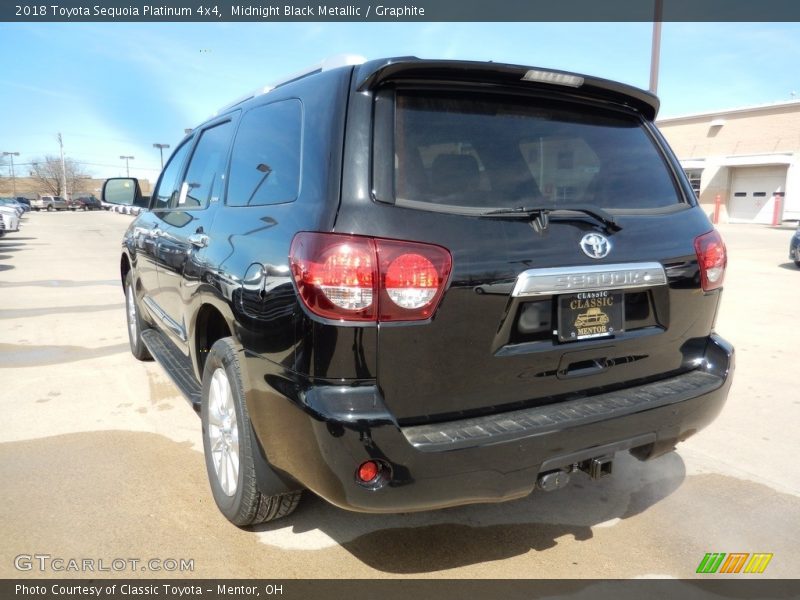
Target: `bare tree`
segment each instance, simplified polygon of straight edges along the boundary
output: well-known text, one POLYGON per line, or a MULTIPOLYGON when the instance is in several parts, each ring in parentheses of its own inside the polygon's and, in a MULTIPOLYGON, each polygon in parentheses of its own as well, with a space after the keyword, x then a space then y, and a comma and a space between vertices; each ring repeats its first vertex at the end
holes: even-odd
POLYGON ((41 159, 33 159, 29 175, 51 195, 64 196, 66 192, 74 192, 82 187, 91 177, 87 172, 83 171, 79 164, 71 158, 64 158, 64 168, 66 177, 62 179, 62 163, 59 157, 49 155, 41 159), (65 178, 67 190, 62 190, 62 183, 65 178))

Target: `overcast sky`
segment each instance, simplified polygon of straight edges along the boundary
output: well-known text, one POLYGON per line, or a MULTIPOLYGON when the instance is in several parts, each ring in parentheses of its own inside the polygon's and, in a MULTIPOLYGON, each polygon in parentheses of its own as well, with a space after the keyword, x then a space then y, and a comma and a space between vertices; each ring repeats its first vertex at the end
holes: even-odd
MULTIPOLYGON (((66 155, 83 163, 88 172, 100 177, 125 175, 120 155, 133 155, 131 175, 155 180, 159 170, 158 150, 151 146, 156 142, 176 145, 186 128, 195 126, 219 108, 250 90, 339 53, 355 53, 370 58, 411 55, 423 58, 452 58, 515 63, 568 70, 619 80, 643 88, 648 88, 652 25, 648 23, 462 23, 385 24, 373 23, 239 23, 129 24, 107 23, 24 24, 0 23, 0 151, 19 151, 18 164, 49 154, 58 154, 57 133, 63 133, 66 155)), ((788 100, 800 89, 800 23, 665 23, 663 27, 659 95, 662 101, 661 117, 788 100)))

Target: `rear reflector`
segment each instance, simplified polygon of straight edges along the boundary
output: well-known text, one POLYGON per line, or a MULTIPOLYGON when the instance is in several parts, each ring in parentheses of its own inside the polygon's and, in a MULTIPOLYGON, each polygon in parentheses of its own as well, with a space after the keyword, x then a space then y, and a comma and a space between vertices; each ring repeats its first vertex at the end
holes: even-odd
POLYGON ((694 242, 699 268, 702 290, 709 291, 722 287, 727 261, 726 248, 721 236, 717 230, 712 231, 697 237, 694 242))
POLYGON ((380 467, 378 463, 374 461, 366 461, 359 466, 357 473, 357 477, 360 483, 371 483, 376 479, 380 473, 380 467))
POLYGON ((425 320, 432 316, 442 296, 452 265, 451 253, 441 247, 423 243, 327 233, 301 232, 294 237, 290 252, 290 260, 295 281, 302 300, 308 309, 322 317, 347 321, 404 321, 425 320))

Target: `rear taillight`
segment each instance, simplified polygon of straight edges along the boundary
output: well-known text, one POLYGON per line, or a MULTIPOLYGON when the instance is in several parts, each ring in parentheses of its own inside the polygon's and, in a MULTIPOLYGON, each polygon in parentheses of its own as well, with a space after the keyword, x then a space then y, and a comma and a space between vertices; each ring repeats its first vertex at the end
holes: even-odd
POLYGON ((343 235, 327 235, 303 232, 295 235, 290 252, 290 260, 294 278, 303 301, 312 312, 326 318, 360 321, 374 321, 377 315, 375 303, 378 280, 376 273, 377 262, 374 241, 369 238, 343 235))
POLYGON ((694 243, 698 261, 702 290, 709 291, 722 287, 727 261, 727 252, 723 241, 718 231, 714 230, 696 238, 694 243))
POLYGON ((295 281, 302 300, 313 313, 326 318, 351 321, 402 321, 425 320, 432 316, 443 294, 452 264, 450 253, 442 247, 421 243, 337 234, 302 232, 296 235, 291 245, 290 260, 295 281))

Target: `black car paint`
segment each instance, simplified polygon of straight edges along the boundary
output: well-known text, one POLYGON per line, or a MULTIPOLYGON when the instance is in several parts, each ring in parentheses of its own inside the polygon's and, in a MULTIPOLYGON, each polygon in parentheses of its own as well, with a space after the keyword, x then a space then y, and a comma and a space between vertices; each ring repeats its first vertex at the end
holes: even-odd
MULTIPOLYGON (((614 215, 623 229, 608 236, 615 242, 615 255, 599 262, 656 261, 664 264, 670 283, 635 301, 648 309, 636 325, 612 340, 589 340, 560 345, 549 339, 519 340, 513 332, 524 299, 476 292, 476 287, 506 284, 527 268, 588 264, 577 243, 585 232, 604 230, 594 219, 553 220, 544 232, 535 232, 527 222, 427 212, 375 201, 372 165, 372 84, 390 76, 378 62, 325 72, 282 86, 207 123, 238 118, 240 108, 297 97, 303 102, 303 182, 295 202, 257 207, 230 207, 217 202, 202 210, 155 210, 142 213, 125 234, 121 268, 136 273, 136 291, 150 323, 163 331, 191 362, 200 379, 204 346, 197 324, 210 308, 221 314, 242 350, 245 392, 254 430, 271 464, 292 487, 294 480, 341 507, 367 511, 419 510, 478 501, 509 499, 530 493, 542 464, 558 455, 653 434, 646 456, 655 456, 706 425, 720 410, 730 384, 733 349, 710 337, 721 291, 701 292, 693 239, 711 229, 672 153, 664 152, 686 204, 666 213, 614 215), (426 323, 339 324, 312 316, 297 297, 288 264, 290 242, 297 231, 332 231, 435 243, 452 250, 454 269, 439 312, 426 323), (723 381, 718 390, 686 402, 620 418, 515 441, 429 455, 419 454, 403 435, 403 427, 420 423, 447 421, 552 403, 577 394, 614 390, 691 370, 713 354, 723 381), (379 491, 355 485, 354 471, 361 461, 378 457, 391 467, 391 482, 379 491), (558 375, 589 359, 603 359, 608 367, 589 378, 558 375), (482 346, 460 337, 467 330, 492 343, 482 346), (189 241, 193 233, 208 236, 208 243, 200 248, 189 241)), ((665 143, 651 122, 658 103, 644 92, 626 96, 627 87, 593 80, 593 94, 603 102, 629 104, 645 113, 648 130, 663 150, 665 143)), ((436 77, 457 79, 460 65, 436 69, 436 77)), ((518 81, 497 82, 520 93, 518 81)), ((535 93, 553 93, 544 84, 535 93)))

